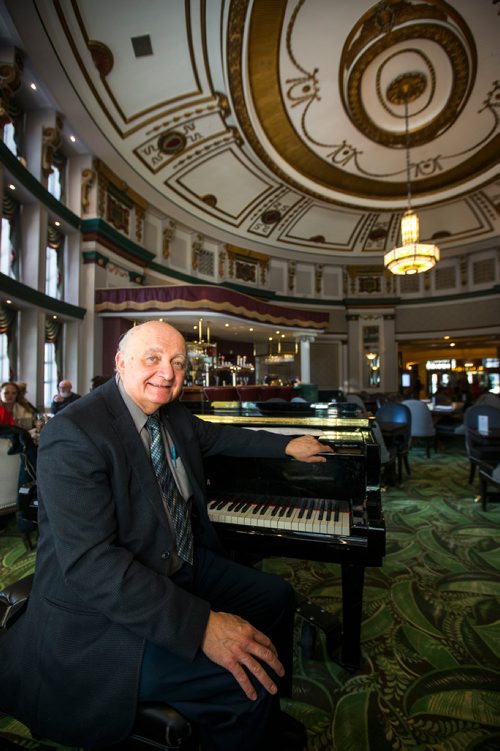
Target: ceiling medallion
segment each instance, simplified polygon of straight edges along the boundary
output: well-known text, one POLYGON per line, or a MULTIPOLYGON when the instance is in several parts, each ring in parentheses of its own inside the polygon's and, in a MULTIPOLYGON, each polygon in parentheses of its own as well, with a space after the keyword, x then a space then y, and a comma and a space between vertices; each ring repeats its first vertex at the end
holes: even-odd
POLYGON ((419 243, 419 217, 411 208, 410 142, 409 135, 408 104, 418 98, 425 89, 425 77, 418 73, 410 72, 401 75, 394 79, 388 87, 387 96, 390 101, 404 104, 405 118, 407 192, 408 206, 401 221, 401 236, 402 244, 384 255, 384 265, 394 274, 403 275, 420 273, 432 269, 440 259, 440 250, 435 244, 419 243))
POLYGON ((170 131, 158 138, 158 150, 163 153, 169 155, 180 153, 186 147, 186 138, 183 133, 175 131, 170 131))
POLYGON ((443 0, 438 3, 414 3, 403 0, 378 3, 355 24, 345 42, 341 59, 341 95, 346 112, 357 129, 371 140, 393 148, 404 145, 406 136, 398 125, 403 115, 397 108, 404 103, 399 97, 389 98, 388 82, 396 77, 398 71, 411 69, 422 75, 421 84, 426 78, 427 83, 415 97, 423 96, 418 113, 412 109, 411 118, 419 127, 412 127, 411 142, 413 146, 427 144, 452 126, 471 94, 477 63, 477 56, 474 41, 466 24, 458 12, 443 0), (454 75, 445 79, 442 75, 438 86, 436 82, 438 71, 443 69, 444 59, 454 75), (377 101, 366 95, 377 86, 377 101))
POLYGON ((261 216, 261 221, 266 224, 276 224, 281 220, 282 216, 278 210, 274 209, 270 209, 263 212, 261 216))

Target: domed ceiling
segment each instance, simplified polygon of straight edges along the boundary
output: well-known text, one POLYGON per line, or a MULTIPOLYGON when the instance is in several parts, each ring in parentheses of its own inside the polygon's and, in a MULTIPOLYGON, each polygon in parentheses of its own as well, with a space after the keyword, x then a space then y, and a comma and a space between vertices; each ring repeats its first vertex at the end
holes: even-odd
POLYGON ((78 124, 78 138, 154 205, 163 219, 180 223, 211 238, 284 257, 331 263, 381 263, 384 253, 398 243, 399 223, 411 187, 412 206, 419 211, 421 239, 437 241, 443 255, 494 246, 500 234, 499 123, 500 99, 500 5, 494 0, 415 1, 388 0, 374 4, 360 0, 150 0, 141 3, 129 0, 5 0, 16 23, 22 51, 46 84, 67 122, 67 134, 78 124), (410 187, 407 183, 406 125, 408 121, 410 187))

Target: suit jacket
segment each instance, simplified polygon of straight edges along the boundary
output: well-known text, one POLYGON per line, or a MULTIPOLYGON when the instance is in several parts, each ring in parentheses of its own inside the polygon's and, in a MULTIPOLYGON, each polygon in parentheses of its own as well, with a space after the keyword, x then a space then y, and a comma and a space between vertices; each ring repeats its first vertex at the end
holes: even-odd
MULTIPOLYGON (((114 379, 65 408, 42 429, 38 454, 39 536, 34 584, 27 611, 0 640, 0 662, 3 674, 0 686, 0 709, 24 722, 34 733, 68 745, 92 747, 118 741, 127 735, 135 717, 142 653, 147 639, 189 660, 195 656, 202 639, 210 608, 209 603, 177 587, 169 578, 173 543, 152 465, 114 379)), ((220 545, 207 515, 203 457, 214 454, 250 456, 283 456, 290 436, 205 423, 190 413, 180 402, 174 402, 161 408, 161 418, 165 421, 189 475, 193 491, 192 520, 195 543, 215 549, 220 545)))

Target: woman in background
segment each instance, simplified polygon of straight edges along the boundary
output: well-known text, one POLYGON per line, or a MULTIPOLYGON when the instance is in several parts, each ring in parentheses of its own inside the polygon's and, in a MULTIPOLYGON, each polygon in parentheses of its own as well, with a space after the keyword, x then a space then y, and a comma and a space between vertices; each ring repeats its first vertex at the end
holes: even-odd
POLYGON ((12 382, 4 382, 0 388, 0 395, 1 405, 11 416, 14 422, 10 424, 15 424, 27 430, 33 429, 33 414, 31 410, 18 402, 19 393, 19 389, 16 383, 12 382))

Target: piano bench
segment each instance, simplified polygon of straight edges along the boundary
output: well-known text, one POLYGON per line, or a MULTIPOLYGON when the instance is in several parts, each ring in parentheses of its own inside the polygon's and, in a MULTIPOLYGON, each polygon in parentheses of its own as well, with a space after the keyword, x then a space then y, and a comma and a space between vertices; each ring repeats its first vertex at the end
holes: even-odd
POLYGON ((300 647, 305 658, 313 658, 317 642, 318 629, 321 629, 325 635, 327 651, 331 658, 340 646, 342 638, 342 629, 340 620, 336 615, 328 612, 307 598, 297 593, 297 602, 296 613, 302 620, 300 640, 300 647))

